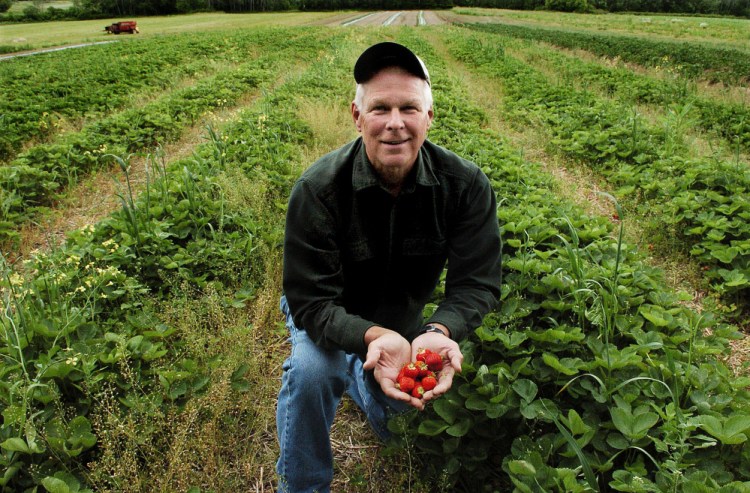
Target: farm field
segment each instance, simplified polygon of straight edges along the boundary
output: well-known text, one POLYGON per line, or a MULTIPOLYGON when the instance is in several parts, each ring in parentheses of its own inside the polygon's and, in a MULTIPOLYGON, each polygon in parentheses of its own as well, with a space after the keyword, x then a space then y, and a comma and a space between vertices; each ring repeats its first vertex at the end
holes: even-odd
POLYGON ((549 28, 566 28, 578 30, 603 31, 615 34, 625 34, 646 36, 688 41, 713 42, 724 45, 731 45, 744 50, 750 50, 750 34, 747 30, 747 20, 739 18, 687 16, 664 14, 616 14, 598 15, 540 11, 536 12, 473 8, 456 8, 453 12, 467 16, 484 17, 486 21, 516 23, 549 28))
POLYGON ((137 36, 112 35, 105 32, 103 27, 123 19, 117 18, 77 21, 13 24, 3 25, 0 31, 0 52, 14 52, 67 45, 107 41, 128 42, 136 39, 196 31, 205 32, 215 30, 245 29, 267 25, 286 26, 296 26, 319 22, 333 17, 338 14, 328 13, 270 13, 246 14, 205 13, 177 16, 160 16, 136 18, 140 32, 137 36))
MULTIPOLYGON (((117 42, 0 60, 0 243, 2 247, 0 359, 0 491, 192 492, 273 491, 276 482, 275 401, 288 345, 279 308, 282 239, 287 196, 296 177, 318 157, 357 137, 348 109, 353 95, 352 65, 363 48, 387 38, 408 45, 424 59, 432 77, 436 118, 428 138, 480 164, 497 190, 503 245, 502 304, 464 344, 465 366, 452 391, 424 410, 393 421, 395 441, 381 445, 351 401, 345 399, 332 431, 336 467, 335 492, 597 491, 750 491, 750 401, 745 336, 750 327, 750 126, 746 37, 750 21, 712 18, 706 28, 685 30, 699 18, 667 23, 668 18, 606 15, 565 17, 542 12, 456 9, 443 12, 314 13, 192 16, 138 19, 141 35, 117 36, 117 42)), ((0 46, 24 37, 30 50, 60 45, 101 41, 106 20, 2 27, 0 46)))

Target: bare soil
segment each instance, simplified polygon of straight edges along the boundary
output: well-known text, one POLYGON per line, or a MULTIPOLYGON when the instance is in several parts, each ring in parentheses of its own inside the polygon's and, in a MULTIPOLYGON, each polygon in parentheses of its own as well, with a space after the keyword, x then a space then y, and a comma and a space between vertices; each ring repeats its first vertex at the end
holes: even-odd
POLYGON ((379 12, 358 12, 326 19, 324 24, 329 26, 337 25, 354 27, 387 25, 396 26, 416 26, 420 25, 420 12, 423 25, 437 25, 447 23, 444 19, 434 11, 377 11, 379 12))

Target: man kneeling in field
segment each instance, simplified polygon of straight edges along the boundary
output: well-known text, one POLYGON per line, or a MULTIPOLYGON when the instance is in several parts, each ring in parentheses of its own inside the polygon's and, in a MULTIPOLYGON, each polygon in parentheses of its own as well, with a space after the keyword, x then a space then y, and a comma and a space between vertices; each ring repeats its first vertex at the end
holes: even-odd
POLYGON ((460 371, 463 357, 458 344, 498 302, 500 286, 500 241, 495 195, 488 179, 476 165, 425 139, 433 120, 431 84, 427 69, 415 54, 402 45, 388 42, 374 45, 363 52, 354 66, 356 93, 350 111, 361 137, 316 161, 296 182, 289 201, 285 234, 282 308, 290 334, 291 354, 285 363, 276 413, 280 453, 277 465, 280 492, 328 492, 334 474, 329 432, 341 397, 346 392, 365 413, 375 432, 383 439, 388 438, 387 419, 411 406, 418 409, 450 389, 455 371, 460 371), (418 398, 397 388, 396 375, 423 347, 439 354, 444 362, 437 386, 418 398), (445 296, 430 319, 423 320, 423 311, 439 281, 447 262, 445 296))

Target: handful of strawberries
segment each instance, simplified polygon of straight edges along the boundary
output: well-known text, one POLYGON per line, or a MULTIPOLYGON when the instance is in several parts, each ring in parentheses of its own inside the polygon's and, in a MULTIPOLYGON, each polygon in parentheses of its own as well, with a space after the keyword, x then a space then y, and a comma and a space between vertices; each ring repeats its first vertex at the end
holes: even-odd
POLYGON ((419 350, 416 356, 416 361, 407 364, 403 366, 398 375, 396 381, 396 387, 402 391, 416 398, 421 399, 425 392, 434 389, 437 384, 438 373, 443 369, 443 364, 442 357, 437 353, 425 348, 419 350))

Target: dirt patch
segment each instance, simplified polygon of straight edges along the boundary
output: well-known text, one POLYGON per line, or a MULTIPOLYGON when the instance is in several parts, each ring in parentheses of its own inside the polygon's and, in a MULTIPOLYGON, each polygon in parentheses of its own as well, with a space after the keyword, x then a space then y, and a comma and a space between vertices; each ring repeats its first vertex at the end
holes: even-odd
POLYGON ((350 27, 377 26, 406 26, 435 25, 447 23, 444 19, 434 11, 379 11, 375 12, 361 12, 346 14, 325 19, 321 24, 330 26, 337 25, 350 27))
POLYGON ((27 56, 50 52, 59 51, 69 49, 80 48, 100 44, 104 44, 116 42, 115 40, 110 41, 93 42, 71 45, 56 47, 32 50, 26 50, 10 54, 0 55, 0 61, 8 59, 27 56))

